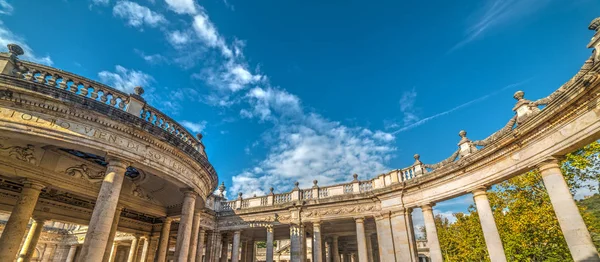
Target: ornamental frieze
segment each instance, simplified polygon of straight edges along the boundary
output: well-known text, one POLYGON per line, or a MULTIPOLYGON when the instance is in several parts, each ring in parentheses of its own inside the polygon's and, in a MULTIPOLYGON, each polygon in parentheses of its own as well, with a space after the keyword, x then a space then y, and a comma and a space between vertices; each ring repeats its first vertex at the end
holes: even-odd
POLYGON ((33 145, 29 144, 24 147, 20 146, 10 146, 6 147, 1 144, 0 145, 0 152, 8 152, 9 156, 21 161, 34 165, 35 165, 37 161, 34 155, 34 152, 35 148, 33 145))
POLYGON ((95 183, 99 182, 103 180, 104 174, 106 172, 100 171, 93 171, 85 164, 81 164, 79 165, 74 166, 67 168, 64 172, 65 174, 75 178, 84 179, 90 182, 91 183, 95 183))
POLYGON ((358 215, 362 214, 366 212, 372 212, 379 211, 382 209, 376 205, 364 205, 360 206, 347 207, 335 208, 326 208, 317 210, 303 211, 301 213, 301 217, 306 218, 318 217, 336 215, 346 215, 350 214, 350 215, 354 214, 358 215))

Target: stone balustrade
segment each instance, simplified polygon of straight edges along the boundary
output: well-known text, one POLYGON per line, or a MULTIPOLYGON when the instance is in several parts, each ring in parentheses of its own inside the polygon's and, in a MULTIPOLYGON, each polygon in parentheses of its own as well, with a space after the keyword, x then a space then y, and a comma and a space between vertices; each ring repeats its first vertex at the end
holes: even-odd
MULTIPOLYGON (((134 94, 127 94, 114 88, 78 75, 58 69, 35 63, 18 59, 18 56, 23 54, 23 50, 19 46, 12 44, 8 44, 9 53, 0 53, 0 74, 31 82, 36 83, 48 88, 55 88, 69 92, 78 96, 81 100, 70 102, 96 103, 100 103, 134 115, 148 123, 161 129, 175 138, 177 146, 182 147, 188 145, 206 158, 204 147, 201 141, 202 136, 200 133, 195 137, 191 134, 183 127, 175 121, 158 110, 147 104, 142 95, 144 91, 141 87, 135 87, 134 94)), ((61 99, 66 100, 73 99, 71 96, 62 96, 61 99)), ((40 90, 33 89, 35 92, 40 90)))

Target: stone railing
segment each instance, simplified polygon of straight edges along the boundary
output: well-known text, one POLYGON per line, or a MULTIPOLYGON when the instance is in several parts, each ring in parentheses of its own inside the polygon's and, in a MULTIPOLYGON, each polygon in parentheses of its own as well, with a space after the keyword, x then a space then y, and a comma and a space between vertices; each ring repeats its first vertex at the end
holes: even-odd
MULTIPOLYGON (((419 160, 419 156, 415 155, 416 162, 413 165, 403 169, 393 170, 388 173, 380 175, 372 179, 360 181, 357 174, 353 174, 353 181, 349 183, 345 183, 322 187, 318 187, 318 181, 313 181, 313 188, 300 189, 297 181, 295 187, 292 191, 278 194, 273 194, 273 187, 268 195, 248 198, 242 198, 241 193, 236 201, 229 201, 222 199, 219 211, 231 211, 241 209, 282 205, 299 201, 311 201, 330 198, 338 196, 351 195, 366 193, 375 190, 389 187, 389 186, 414 179, 426 173, 427 171, 424 166, 419 160)), ((223 184, 219 189, 223 192, 225 188, 223 184)))
POLYGON ((42 85, 48 88, 54 88, 66 91, 78 96, 86 103, 100 103, 134 115, 174 136, 180 142, 176 145, 189 145, 202 155, 206 157, 200 134, 195 137, 175 121, 158 110, 148 105, 142 97, 143 91, 142 87, 134 87, 135 94, 128 94, 106 85, 62 70, 18 59, 18 56, 23 54, 23 50, 19 46, 12 44, 8 45, 9 53, 0 53, 0 74, 13 77, 42 85))

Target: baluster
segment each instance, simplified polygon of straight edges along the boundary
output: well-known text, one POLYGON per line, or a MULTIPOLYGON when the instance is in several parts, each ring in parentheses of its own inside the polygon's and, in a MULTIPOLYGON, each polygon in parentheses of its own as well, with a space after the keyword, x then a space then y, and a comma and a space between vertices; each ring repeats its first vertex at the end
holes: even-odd
POLYGON ((163 117, 160 117, 160 121, 158 127, 159 125, 159 127, 164 129, 165 125, 165 121, 163 117))
POLYGON ((56 82, 59 78, 60 76, 56 74, 52 75, 51 74, 47 81, 47 84, 52 87, 56 87, 56 82))
POLYGON ((106 104, 108 100, 107 95, 108 95, 106 91, 102 90, 101 89, 102 93, 102 96, 100 97, 100 101, 105 104, 106 104))
POLYGON ((47 73, 41 72, 40 73, 36 78, 35 76, 35 79, 38 83, 45 84, 45 80, 46 74, 47 73))
POLYGON ((62 78, 62 79, 60 83, 59 84, 59 88, 65 90, 68 88, 68 81, 70 81, 70 79, 63 77, 62 78))
POLYGON ((114 107, 115 105, 116 107, 117 100, 116 96, 113 94, 110 95, 112 96, 110 101, 110 105, 114 107))
POLYGON ((80 94, 81 96, 86 97, 88 94, 88 87, 89 87, 91 86, 86 87, 84 84, 81 89, 80 94))
POLYGON ((119 103, 118 102, 118 107, 123 110, 124 110, 126 104, 124 99, 122 97, 119 103))
POLYGON ((84 85, 80 82, 73 82, 70 87, 70 91, 73 93, 77 93, 79 89, 79 85, 81 85, 79 84, 84 85))
POLYGON ((99 96, 98 93, 99 90, 98 89, 93 87, 92 90, 92 94, 91 92, 90 98, 94 100, 97 100, 99 96))
POLYGON ((28 71, 25 75, 25 80, 29 81, 33 81, 33 78, 36 72, 37 71, 28 71))

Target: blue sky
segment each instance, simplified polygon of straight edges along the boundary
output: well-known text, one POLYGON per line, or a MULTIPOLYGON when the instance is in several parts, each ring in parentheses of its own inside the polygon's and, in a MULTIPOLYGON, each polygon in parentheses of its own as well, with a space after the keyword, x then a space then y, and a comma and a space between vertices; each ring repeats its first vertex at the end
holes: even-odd
MULTIPOLYGON (((419 153, 423 162, 434 163, 447 157, 457 149, 458 131, 465 129, 472 140, 484 138, 503 126, 512 115, 513 92, 524 89, 527 98, 536 99, 547 95, 575 74, 592 51, 584 48, 593 33, 586 29, 590 21, 600 14, 600 2, 595 0, 364 1, 186 0, 80 0, 30 1, 0 0, 0 46, 15 42, 25 48, 27 59, 47 64, 103 82, 129 92, 138 84, 146 89, 145 98, 154 106, 173 117, 193 132, 203 132, 207 155, 232 195, 243 192, 247 195, 265 193, 271 185, 279 192, 291 189, 295 180, 308 187, 317 178, 321 184, 348 181, 355 172, 364 180, 389 170, 413 164, 413 154, 419 153)), ((437 206, 438 212, 462 211, 472 200, 467 196, 437 206)))

